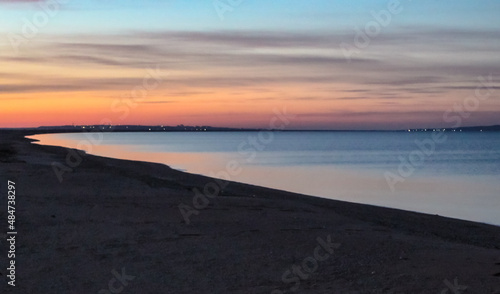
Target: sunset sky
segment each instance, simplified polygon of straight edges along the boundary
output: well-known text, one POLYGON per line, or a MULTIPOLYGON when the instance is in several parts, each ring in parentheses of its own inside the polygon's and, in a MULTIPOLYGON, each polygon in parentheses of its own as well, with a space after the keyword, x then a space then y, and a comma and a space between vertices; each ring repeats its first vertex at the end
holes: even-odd
POLYGON ((107 122, 114 124, 175 125, 204 125, 238 127, 268 127, 276 108, 295 115, 288 127, 296 129, 395 129, 454 125, 451 116, 462 115, 462 126, 500 124, 500 1, 426 0, 358 0, 231 0, 96 0, 0 1, 0 127, 34 127, 43 125, 96 124, 107 122), (477 93, 490 93, 487 97, 477 97, 477 93))

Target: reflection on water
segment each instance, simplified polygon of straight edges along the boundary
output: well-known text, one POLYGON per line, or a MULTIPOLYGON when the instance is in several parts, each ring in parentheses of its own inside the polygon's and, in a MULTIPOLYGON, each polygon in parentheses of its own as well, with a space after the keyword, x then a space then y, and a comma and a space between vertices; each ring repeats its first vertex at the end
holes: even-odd
MULTIPOLYGON (((398 156, 407 154, 415 149, 414 138, 401 134, 356 133, 352 134, 319 133, 313 134, 295 133, 279 135, 260 152, 255 152, 255 158, 239 147, 252 134, 243 133, 106 133, 101 144, 91 146, 90 153, 115 158, 164 163, 174 168, 204 175, 215 176, 220 172, 228 172, 227 163, 235 164, 239 173, 230 175, 232 180, 322 197, 403 209, 490 223, 500 225, 500 185, 498 181, 500 173, 500 134, 452 137, 444 145, 439 147, 415 173, 398 184, 394 193, 390 190, 384 175, 384 171, 395 171, 400 162, 398 156)), ((76 148, 86 138, 83 134, 54 134, 32 136, 43 144, 76 148)))

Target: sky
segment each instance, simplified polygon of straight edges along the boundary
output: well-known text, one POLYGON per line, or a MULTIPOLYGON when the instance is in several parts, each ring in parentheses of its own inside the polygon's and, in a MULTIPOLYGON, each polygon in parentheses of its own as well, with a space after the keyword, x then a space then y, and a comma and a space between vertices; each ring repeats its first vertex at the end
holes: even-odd
POLYGON ((500 1, 428 0, 265 0, 23 0, 0 0, 0 127, 32 127, 54 125, 88 124, 197 125, 268 128, 279 111, 290 116, 289 129, 395 129, 484 125, 500 125, 500 1))

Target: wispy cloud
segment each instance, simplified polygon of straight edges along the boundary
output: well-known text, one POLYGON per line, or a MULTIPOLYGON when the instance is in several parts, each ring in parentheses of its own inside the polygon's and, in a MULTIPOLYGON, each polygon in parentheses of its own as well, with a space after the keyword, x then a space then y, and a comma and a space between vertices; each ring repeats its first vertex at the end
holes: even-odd
MULTIPOLYGON (((307 34, 284 32, 263 32, 259 31, 237 32, 222 31, 200 32, 167 31, 163 32, 137 32, 120 35, 55 36, 50 42, 44 41, 36 44, 36 51, 28 57, 0 56, 3 62, 39 64, 69 68, 75 67, 139 69, 161 63, 174 72, 171 82, 178 85, 185 84, 222 87, 277 83, 300 83, 305 84, 352 83, 356 85, 372 85, 396 87, 408 90, 410 86, 420 86, 410 92, 429 91, 440 91, 458 83, 475 82, 476 76, 487 73, 500 73, 500 60, 494 56, 483 52, 495 52, 500 41, 500 32, 482 31, 459 31, 438 29, 430 30, 407 29, 403 32, 393 32, 378 39, 371 53, 347 63, 336 46, 345 36, 342 32, 307 34), (480 55, 468 50, 482 43, 482 51, 480 55), (428 47, 422 51, 421 44, 428 47), (176 76, 175 71, 184 73, 176 76), (455 43, 452 50, 449 43, 455 43), (396 54, 386 54, 393 50, 396 54)), ((84 86, 89 86, 87 82, 83 81, 84 86)), ((9 88, 18 91, 16 87, 9 88)))

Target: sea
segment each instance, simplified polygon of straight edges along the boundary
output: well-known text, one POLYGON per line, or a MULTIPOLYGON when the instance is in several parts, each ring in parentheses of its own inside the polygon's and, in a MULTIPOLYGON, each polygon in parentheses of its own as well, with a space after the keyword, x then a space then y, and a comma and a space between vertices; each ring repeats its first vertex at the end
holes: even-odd
POLYGON ((91 154, 116 158, 162 163, 178 170, 320 197, 408 210, 492 224, 500 226, 500 133, 490 132, 361 132, 297 131, 277 132, 261 131, 257 132, 177 132, 103 133, 97 132, 35 135, 30 137, 39 140, 38 144, 61 146, 81 149, 91 154))

